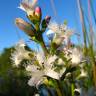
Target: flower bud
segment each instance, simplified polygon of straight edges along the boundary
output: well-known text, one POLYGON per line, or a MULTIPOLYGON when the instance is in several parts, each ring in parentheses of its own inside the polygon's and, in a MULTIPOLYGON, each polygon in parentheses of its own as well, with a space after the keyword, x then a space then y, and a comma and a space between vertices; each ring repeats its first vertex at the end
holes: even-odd
POLYGON ((38 24, 40 24, 40 23, 42 16, 41 8, 40 7, 36 7, 35 10, 35 17, 37 22, 38 20, 38 24))
POLYGON ((35 10, 35 15, 37 16, 41 16, 42 12, 41 13, 41 8, 40 7, 36 7, 35 10))
POLYGON ((50 16, 46 16, 45 19, 43 19, 41 26, 42 24, 42 31, 44 32, 46 29, 50 21, 51 17, 50 16))
POLYGON ((46 16, 45 19, 47 24, 49 24, 51 17, 52 16, 46 16))
POLYGON ((15 23, 17 26, 27 34, 32 37, 33 35, 34 37, 34 31, 35 31, 34 27, 30 24, 26 22, 22 19, 20 18, 16 18, 15 23))

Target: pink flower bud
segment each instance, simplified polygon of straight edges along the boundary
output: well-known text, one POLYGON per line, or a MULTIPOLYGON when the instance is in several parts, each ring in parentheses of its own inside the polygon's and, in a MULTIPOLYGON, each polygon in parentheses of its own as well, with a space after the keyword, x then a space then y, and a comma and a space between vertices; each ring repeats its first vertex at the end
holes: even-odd
POLYGON ((41 8, 40 7, 36 7, 35 10, 35 15, 40 16, 41 14, 41 8))
POLYGON ((47 24, 49 24, 51 17, 50 16, 46 16, 45 19, 47 24))
POLYGON ((48 20, 46 19, 51 19, 51 16, 46 16, 45 19, 48 20))

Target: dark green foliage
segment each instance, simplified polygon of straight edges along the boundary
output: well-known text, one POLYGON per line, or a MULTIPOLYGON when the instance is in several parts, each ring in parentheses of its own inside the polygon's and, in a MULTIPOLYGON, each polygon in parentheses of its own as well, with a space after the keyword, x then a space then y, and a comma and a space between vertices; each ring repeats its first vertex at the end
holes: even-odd
POLYGON ((5 50, 1 53, 0 58, 0 96, 33 96, 33 93, 36 92, 36 89, 32 87, 28 86, 27 81, 28 83, 28 78, 24 72, 25 72, 24 69, 16 68, 13 67, 10 59, 11 55, 11 52, 15 49, 13 48, 6 48, 8 49, 3 49, 5 50))

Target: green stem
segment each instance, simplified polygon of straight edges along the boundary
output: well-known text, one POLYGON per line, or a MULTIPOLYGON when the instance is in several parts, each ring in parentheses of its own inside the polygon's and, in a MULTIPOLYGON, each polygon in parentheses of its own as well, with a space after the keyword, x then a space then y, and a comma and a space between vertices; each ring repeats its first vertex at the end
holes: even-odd
POLYGON ((59 91, 61 95, 62 96, 64 96, 63 88, 60 81, 56 80, 58 87, 59 91))
POLYGON ((74 96, 74 83, 72 83, 71 86, 71 92, 72 96, 74 96))
POLYGON ((86 30, 84 18, 84 14, 82 8, 81 1, 79 0, 77 0, 79 12, 80 14, 80 18, 82 26, 82 29, 84 41, 84 53, 86 57, 87 51, 87 47, 86 34, 86 30))
POLYGON ((40 42, 40 44, 46 56, 47 54, 48 56, 48 51, 43 40, 40 42))

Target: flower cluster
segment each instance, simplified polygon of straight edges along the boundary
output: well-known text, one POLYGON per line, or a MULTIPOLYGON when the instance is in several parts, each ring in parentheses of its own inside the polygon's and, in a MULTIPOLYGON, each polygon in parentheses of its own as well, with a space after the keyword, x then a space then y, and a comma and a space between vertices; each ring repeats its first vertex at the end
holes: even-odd
MULTIPOLYGON (((12 54, 11 59, 16 66, 18 67, 23 59, 27 59, 28 61, 25 66, 24 65, 26 71, 30 77, 29 81, 28 79, 28 84, 31 86, 35 86, 38 88, 39 85, 43 84, 45 80, 54 82, 55 79, 56 84, 59 86, 60 82, 65 82, 68 84, 74 84, 75 86, 75 80, 77 85, 77 81, 81 79, 82 78, 87 78, 87 73, 86 68, 84 64, 84 62, 86 62, 85 56, 83 54, 82 48, 78 47, 80 46, 75 46, 71 41, 71 39, 70 39, 72 35, 75 35, 75 32, 66 25, 68 24, 59 24, 55 22, 50 21, 51 17, 50 16, 46 16, 42 21, 42 12, 40 7, 36 6, 37 4, 37 0, 23 0, 21 3, 19 8, 26 12, 28 18, 30 22, 29 23, 20 18, 16 18, 16 25, 28 35, 32 41, 34 41, 39 44, 40 44, 42 50, 36 51, 29 51, 25 49, 26 44, 25 43, 21 41, 16 45, 15 50, 12 54), (47 47, 43 39, 43 34, 46 30, 48 28, 46 35, 48 37, 49 41, 49 47, 47 47), (59 81, 59 85, 58 83, 59 81), (77 70, 78 69, 80 70, 77 70)), ((75 92, 78 89, 74 89, 75 92)), ((46 83, 49 84, 50 87, 50 83, 46 83)), ((70 86, 68 85, 69 87, 70 89, 70 86)), ((62 89, 63 88, 59 89, 62 90, 62 89)), ((52 84, 55 85, 54 83, 52 84)))

